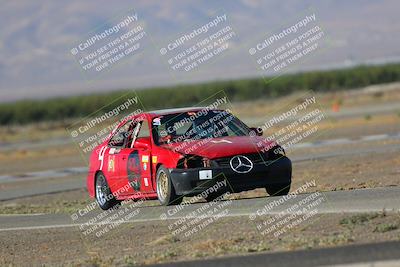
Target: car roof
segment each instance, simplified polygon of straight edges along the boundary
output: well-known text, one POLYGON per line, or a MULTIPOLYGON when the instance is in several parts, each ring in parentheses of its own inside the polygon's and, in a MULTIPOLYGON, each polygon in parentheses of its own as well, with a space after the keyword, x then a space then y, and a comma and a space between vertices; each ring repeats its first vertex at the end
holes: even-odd
POLYGON ((157 116, 170 114, 181 113, 192 111, 198 111, 204 109, 209 109, 206 107, 182 107, 184 108, 179 108, 165 109, 150 111, 144 113, 147 113, 153 116, 151 117, 157 116))
POLYGON ((119 124, 116 128, 118 128, 123 124, 130 120, 135 119, 141 116, 145 115, 149 115, 151 120, 152 119, 159 116, 160 116, 172 114, 181 113, 193 111, 198 111, 207 109, 212 110, 221 110, 219 109, 215 109, 208 107, 185 107, 181 108, 177 108, 167 109, 156 110, 144 112, 137 114, 132 115, 127 117, 122 121, 119 124))

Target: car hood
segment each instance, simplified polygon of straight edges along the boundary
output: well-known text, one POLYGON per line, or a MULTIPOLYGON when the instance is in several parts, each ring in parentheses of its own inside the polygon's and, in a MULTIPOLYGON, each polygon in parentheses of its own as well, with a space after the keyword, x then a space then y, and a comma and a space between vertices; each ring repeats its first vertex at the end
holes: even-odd
POLYGON ((210 159, 233 156, 233 155, 244 154, 256 153, 266 149, 267 150, 277 144, 273 141, 268 141, 264 138, 257 136, 253 137, 247 136, 237 136, 235 137, 226 137, 207 139, 193 140, 182 142, 163 145, 163 147, 176 152, 183 154, 187 154, 196 155, 209 158, 210 159))

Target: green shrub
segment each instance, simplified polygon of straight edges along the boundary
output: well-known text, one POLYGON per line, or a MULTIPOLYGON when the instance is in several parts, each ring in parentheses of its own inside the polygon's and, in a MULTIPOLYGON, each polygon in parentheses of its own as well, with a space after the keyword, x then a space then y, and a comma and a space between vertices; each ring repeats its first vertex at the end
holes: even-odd
MULTIPOLYGON (((312 90, 318 92, 325 92, 362 87, 373 84, 386 83, 400 80, 400 64, 387 64, 385 65, 363 66, 344 69, 324 71, 315 71, 285 75, 278 77, 272 77, 213 82, 182 86, 173 86, 162 88, 143 89, 136 91, 146 110, 160 108, 190 106, 200 102, 214 94, 223 90, 228 97, 230 101, 242 101, 283 96, 299 90, 312 90)), ((114 101, 113 105, 118 105, 124 100, 116 101, 115 100, 133 90, 124 90, 103 94, 86 95, 35 101, 27 100, 0 104, 0 125, 23 124, 32 122, 62 120, 86 116, 92 113, 114 101)))

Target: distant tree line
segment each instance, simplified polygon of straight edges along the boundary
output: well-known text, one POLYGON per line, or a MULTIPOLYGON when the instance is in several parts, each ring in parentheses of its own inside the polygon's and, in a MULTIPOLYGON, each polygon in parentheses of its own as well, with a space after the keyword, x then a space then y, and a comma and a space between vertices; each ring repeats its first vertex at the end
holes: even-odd
MULTIPOLYGON (((213 82, 191 85, 172 86, 168 87, 137 90, 136 93, 146 109, 189 106, 196 104, 223 89, 230 101, 237 101, 252 100, 264 98, 272 98, 289 94, 296 91, 310 89, 317 92, 325 92, 363 87, 368 85, 400 81, 400 64, 387 64, 385 65, 359 66, 351 68, 323 71, 313 71, 301 73, 284 75, 276 78, 272 77, 213 82)), ((124 90, 103 94, 97 94, 40 100, 24 100, 11 103, 0 103, 0 125, 19 124, 24 124, 32 122, 51 121, 57 121, 86 116, 106 106, 105 111, 121 104, 125 99, 120 97, 126 94, 132 90, 124 90)))

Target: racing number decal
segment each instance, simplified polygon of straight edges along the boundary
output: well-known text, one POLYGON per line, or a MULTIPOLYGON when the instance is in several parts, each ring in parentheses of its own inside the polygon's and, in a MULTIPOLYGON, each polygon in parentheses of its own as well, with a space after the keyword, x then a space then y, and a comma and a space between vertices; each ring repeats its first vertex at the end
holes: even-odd
POLYGON ((140 189, 140 183, 141 171, 139 157, 138 151, 134 151, 129 154, 127 164, 127 169, 128 179, 130 184, 135 191, 139 191, 140 189))
POLYGON ((103 147, 102 146, 98 155, 98 159, 100 162, 100 170, 102 170, 103 169, 104 157, 105 152, 107 148, 108 147, 104 146, 103 147))

